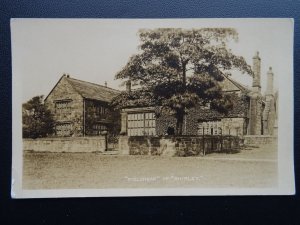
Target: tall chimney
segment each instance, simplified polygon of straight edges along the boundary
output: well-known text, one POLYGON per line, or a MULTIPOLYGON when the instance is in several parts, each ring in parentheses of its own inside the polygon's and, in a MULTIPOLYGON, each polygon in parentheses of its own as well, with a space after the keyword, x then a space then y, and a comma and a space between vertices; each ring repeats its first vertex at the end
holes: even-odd
POLYGON ((253 87, 253 91, 260 92, 261 88, 260 80, 261 66, 261 60, 259 56, 259 52, 257 51, 255 56, 253 58, 253 72, 254 74, 252 86, 253 87))
POLYGON ((272 67, 269 67, 269 71, 267 73, 267 86, 266 95, 273 95, 273 81, 274 73, 273 75, 272 67))
POLYGON ((131 82, 129 79, 126 83, 126 90, 127 92, 131 92, 131 82))

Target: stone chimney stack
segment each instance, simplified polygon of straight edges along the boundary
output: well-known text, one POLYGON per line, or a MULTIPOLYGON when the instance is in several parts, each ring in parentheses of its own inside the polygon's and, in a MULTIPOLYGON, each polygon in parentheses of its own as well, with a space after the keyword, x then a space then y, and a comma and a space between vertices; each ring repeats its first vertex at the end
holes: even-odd
POLYGON ((272 67, 269 67, 269 71, 267 73, 267 86, 266 95, 273 95, 273 81, 274 75, 272 69, 272 67))
POLYGON ((131 92, 131 82, 129 79, 126 83, 126 90, 127 92, 131 92))
POLYGON ((255 56, 253 58, 253 67, 252 69, 254 74, 253 81, 252 85, 254 93, 255 92, 260 92, 261 90, 261 83, 260 79, 261 67, 261 60, 259 56, 259 52, 257 51, 255 56))

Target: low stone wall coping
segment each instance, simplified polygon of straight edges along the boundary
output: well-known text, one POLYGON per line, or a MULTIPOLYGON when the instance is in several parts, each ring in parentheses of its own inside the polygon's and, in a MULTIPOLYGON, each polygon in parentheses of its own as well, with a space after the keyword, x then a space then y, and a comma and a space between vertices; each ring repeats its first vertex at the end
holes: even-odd
POLYGON ((277 136, 267 135, 248 135, 243 137, 244 143, 245 144, 255 145, 259 145, 270 144, 277 140, 277 136))
POLYGON ((23 139, 23 150, 29 150, 43 152, 103 152, 105 149, 105 137, 103 136, 99 136, 95 137, 70 137, 48 138, 27 139, 23 139))
POLYGON ((277 138, 277 136, 269 135, 245 135, 242 137, 247 138, 277 138))
POLYGON ((68 141, 77 140, 92 140, 105 139, 105 136, 97 136, 93 137, 54 137, 38 138, 34 139, 30 138, 23 138, 23 140, 28 141, 49 141, 53 140, 57 141, 62 140, 70 140, 68 141))

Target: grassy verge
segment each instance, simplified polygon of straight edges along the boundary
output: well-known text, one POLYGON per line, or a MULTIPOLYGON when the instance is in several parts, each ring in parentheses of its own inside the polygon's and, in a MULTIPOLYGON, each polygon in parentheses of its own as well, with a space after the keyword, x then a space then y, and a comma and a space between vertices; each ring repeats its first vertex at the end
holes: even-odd
POLYGON ((277 171, 276 152, 273 148, 265 149, 257 148, 252 151, 244 151, 238 154, 213 154, 206 157, 172 157, 150 156, 118 156, 103 155, 96 153, 48 153, 24 152, 23 183, 23 189, 49 189, 72 188, 127 188, 190 187, 211 188, 234 187, 271 187, 277 184, 277 171))

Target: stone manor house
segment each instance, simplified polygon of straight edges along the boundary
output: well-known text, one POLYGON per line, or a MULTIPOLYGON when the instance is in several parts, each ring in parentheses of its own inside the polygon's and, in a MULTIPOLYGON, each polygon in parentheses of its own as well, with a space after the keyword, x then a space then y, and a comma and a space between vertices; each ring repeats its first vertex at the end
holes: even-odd
MULTIPOLYGON (((146 135, 155 136, 165 135, 169 127, 175 127, 176 122, 173 117, 155 117, 155 107, 133 107, 123 108, 120 113, 113 111, 109 106, 110 101, 122 92, 108 87, 88 82, 75 79, 67 75, 63 75, 45 99, 45 103, 52 112, 56 121, 55 132, 55 136, 74 136, 72 137, 103 135, 104 131, 115 135, 120 134, 130 136, 142 136, 146 135)), ((250 135, 276 135, 277 131, 278 93, 273 91, 273 79, 274 75, 271 66, 267 74, 267 89, 265 94, 261 94, 261 60, 257 51, 253 59, 253 68, 254 75, 251 88, 247 87, 227 76, 220 84, 224 92, 231 93, 234 97, 234 104, 233 108, 226 116, 210 109, 209 104, 205 106, 198 106, 191 110, 186 116, 184 120, 183 135, 233 135, 237 136, 250 135)), ((127 85, 127 91, 130 91, 130 85, 127 85)))
POLYGON ((114 89, 88 82, 75 79, 69 76, 64 74, 53 88, 45 99, 45 103, 52 112, 54 116, 54 120, 56 121, 55 130, 55 136, 89 136, 100 135, 104 131, 114 132, 115 129, 118 129, 116 121, 117 116, 109 109, 109 102, 121 92, 114 89))

